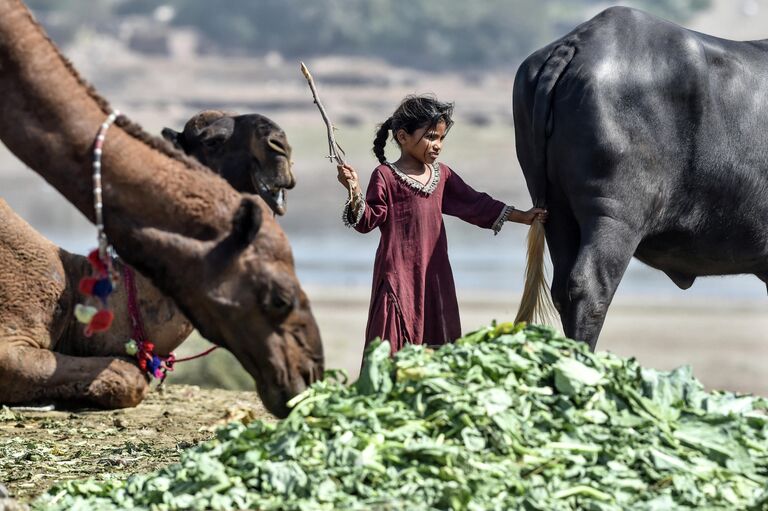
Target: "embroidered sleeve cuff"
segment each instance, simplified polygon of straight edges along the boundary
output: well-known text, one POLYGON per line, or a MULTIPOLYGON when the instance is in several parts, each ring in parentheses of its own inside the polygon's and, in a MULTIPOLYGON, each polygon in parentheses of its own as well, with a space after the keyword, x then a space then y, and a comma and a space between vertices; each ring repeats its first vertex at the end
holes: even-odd
POLYGON ((499 233, 507 219, 509 215, 515 208, 512 206, 505 206, 491 228, 496 236, 499 233))
POLYGON ((349 198, 345 203, 342 214, 342 220, 345 226, 352 228, 356 227, 363 217, 366 205, 365 201, 361 193, 357 193, 356 200, 359 205, 358 210, 355 216, 352 210, 352 202, 349 198))

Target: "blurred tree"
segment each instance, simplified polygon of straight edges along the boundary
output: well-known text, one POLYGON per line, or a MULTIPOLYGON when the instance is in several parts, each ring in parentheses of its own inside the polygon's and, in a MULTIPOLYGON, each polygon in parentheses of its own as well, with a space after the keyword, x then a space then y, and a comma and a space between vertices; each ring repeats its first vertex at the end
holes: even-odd
MULTIPOLYGON (((566 26, 571 27, 583 20, 585 8, 612 3, 598 0, 486 0, 471 2, 464 0, 321 0, 263 0, 256 2, 241 0, 215 4, 202 0, 169 0, 179 11, 173 23, 195 26, 221 50, 260 53, 275 51, 292 58, 331 53, 377 56, 393 62, 421 68, 482 67, 507 66, 522 59, 534 49, 561 34, 566 26)), ((711 0, 637 0, 633 5, 677 21, 683 21, 697 11, 709 7, 711 0)))
POLYGON ((50 37, 60 46, 66 45, 72 41, 86 20, 89 25, 101 27, 112 27, 115 7, 123 0, 104 0, 97 2, 89 0, 25 0, 25 3, 41 21, 50 37))
MULTIPOLYGON (((601 0, 374 0, 233 0, 213 3, 207 0, 166 0, 165 4, 175 9, 171 24, 195 27, 203 35, 210 50, 223 53, 262 54, 274 51, 292 59, 331 53, 380 57, 399 64, 428 69, 506 67, 519 61, 536 48, 566 32, 584 19, 586 10, 618 3, 601 0)), ((108 0, 94 3, 88 0, 29 0, 29 4, 36 12, 51 13, 55 11, 73 23, 81 22, 83 13, 93 16, 136 14, 151 16, 161 3, 154 0, 108 0)), ((625 4, 635 6, 679 22, 710 6, 711 0, 631 0, 625 4)))

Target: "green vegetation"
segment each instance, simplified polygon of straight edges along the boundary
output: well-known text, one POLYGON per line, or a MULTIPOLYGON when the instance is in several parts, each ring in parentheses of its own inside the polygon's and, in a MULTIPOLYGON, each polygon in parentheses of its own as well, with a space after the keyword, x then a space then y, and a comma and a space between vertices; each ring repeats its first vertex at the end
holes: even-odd
POLYGON ((34 504, 37 509, 249 509, 314 510, 349 509, 573 510, 764 509, 768 501, 768 404, 763 398, 706 392, 685 367, 667 373, 644 368, 635 361, 604 353, 591 354, 583 344, 565 339, 546 328, 506 324, 488 326, 438 350, 409 345, 391 360, 387 343, 374 343, 368 351, 360 380, 348 387, 336 372, 295 399, 292 414, 281 423, 233 423, 219 430, 216 439, 186 451, 178 463, 151 474, 116 480, 69 482, 54 488, 34 504))
MULTIPOLYGON (((508 67, 517 63, 537 47, 569 31, 584 19, 586 10, 608 4, 597 0, 484 0, 476 3, 463 0, 303 0, 262 0, 255 2, 243 0, 215 4, 205 0, 169 0, 164 4, 175 8, 172 25, 196 27, 211 47, 226 54, 236 53, 257 55, 275 51, 289 58, 303 58, 330 53, 382 58, 394 63, 425 69, 508 67)), ((29 0, 29 6, 43 13, 56 12, 55 23, 69 27, 69 37, 63 29, 55 30, 54 39, 65 43, 84 22, 83 13, 90 13, 97 23, 103 23, 106 11, 119 15, 152 15, 160 4, 152 0, 113 0, 98 3, 98 9, 83 0, 29 0)), ((638 7, 675 21, 683 22, 696 12, 709 7, 711 0, 637 0, 621 3, 638 7)))

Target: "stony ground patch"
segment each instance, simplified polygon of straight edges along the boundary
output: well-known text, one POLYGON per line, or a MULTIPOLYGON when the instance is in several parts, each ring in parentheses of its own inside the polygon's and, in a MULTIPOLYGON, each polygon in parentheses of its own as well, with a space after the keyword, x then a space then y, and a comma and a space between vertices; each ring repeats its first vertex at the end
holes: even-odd
POLYGON ((177 461, 182 450, 213 437, 213 431, 219 426, 232 420, 272 419, 255 392, 204 389, 188 385, 166 385, 159 391, 153 391, 139 407, 122 410, 19 411, 0 407, 0 482, 4 483, 11 495, 23 502, 27 502, 54 484, 73 479, 82 479, 110 474, 122 477, 154 470, 177 461))

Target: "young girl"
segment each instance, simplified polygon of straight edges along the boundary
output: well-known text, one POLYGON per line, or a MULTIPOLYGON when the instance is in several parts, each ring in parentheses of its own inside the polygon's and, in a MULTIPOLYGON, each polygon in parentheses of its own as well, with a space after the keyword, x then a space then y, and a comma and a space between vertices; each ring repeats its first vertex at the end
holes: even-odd
POLYGON ((378 227, 382 233, 375 260, 372 291, 366 335, 366 346, 377 337, 388 340, 393 354, 407 343, 439 345, 451 342, 462 334, 454 282, 447 252, 447 241, 442 214, 452 215, 472 224, 498 232, 506 220, 530 225, 537 218, 546 220, 546 210, 536 208, 520 211, 471 188, 447 165, 437 162, 446 135, 452 124, 453 104, 440 102, 432 96, 408 96, 381 126, 374 140, 373 152, 381 164, 373 171, 365 198, 361 195, 357 172, 349 165, 338 165, 338 180, 346 187, 351 187, 354 197, 344 206, 343 219, 345 224, 364 234, 378 227), (384 150, 390 132, 400 148, 400 157, 394 162, 386 161, 384 150))

